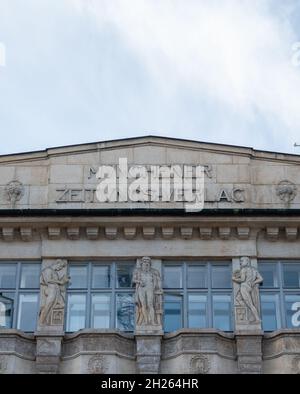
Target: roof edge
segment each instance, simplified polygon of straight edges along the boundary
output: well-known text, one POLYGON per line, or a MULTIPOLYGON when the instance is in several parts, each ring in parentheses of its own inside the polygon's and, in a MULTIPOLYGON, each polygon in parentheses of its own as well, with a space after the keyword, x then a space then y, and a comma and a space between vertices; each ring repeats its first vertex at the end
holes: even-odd
POLYGON ((164 144, 168 144, 173 147, 177 147, 182 149, 181 143, 191 144, 189 146, 185 146, 186 149, 195 149, 200 148, 206 151, 210 151, 227 154, 233 153, 260 159, 300 161, 300 154, 296 154, 281 152, 277 152, 265 150, 258 150, 251 147, 218 143, 187 139, 164 136, 151 135, 124 138, 77 144, 67 145, 47 148, 43 150, 30 151, 26 152, 20 152, 0 155, 0 163, 23 160, 40 160, 47 159, 52 156, 58 156, 66 154, 75 154, 99 151, 103 149, 114 149, 126 147, 129 145, 135 145, 137 146, 150 143, 159 145, 164 144))

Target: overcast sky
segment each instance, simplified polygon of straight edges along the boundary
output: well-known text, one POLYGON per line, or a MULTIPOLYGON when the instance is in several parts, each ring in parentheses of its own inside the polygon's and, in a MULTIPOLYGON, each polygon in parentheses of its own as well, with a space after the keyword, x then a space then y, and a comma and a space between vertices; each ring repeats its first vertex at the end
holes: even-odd
POLYGON ((82 0, 0 0, 0 154, 41 149, 48 147, 151 134, 254 147, 258 149, 283 151, 300 154, 300 150, 293 147, 295 141, 300 142, 300 0, 82 0))

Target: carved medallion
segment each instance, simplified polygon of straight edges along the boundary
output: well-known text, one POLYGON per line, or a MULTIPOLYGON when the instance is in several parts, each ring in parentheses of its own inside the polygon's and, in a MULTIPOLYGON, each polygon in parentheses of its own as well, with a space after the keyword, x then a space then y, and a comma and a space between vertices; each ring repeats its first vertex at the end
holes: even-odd
POLYGON ((190 369, 193 374, 207 374, 209 371, 211 367, 210 365, 210 361, 208 357, 204 355, 199 355, 191 358, 190 365, 190 369))
POLYGON ((22 183, 18 181, 15 180, 10 182, 6 185, 5 190, 7 200, 11 202, 12 207, 15 207, 16 203, 23 197, 24 193, 24 187, 22 183))
POLYGON ((295 198, 297 194, 297 188, 295 184, 287 180, 284 180, 280 182, 277 187, 276 190, 278 196, 283 202, 288 203, 292 202, 295 198))
POLYGON ((108 368, 107 362, 103 356, 101 355, 95 355, 91 357, 88 363, 88 373, 91 374, 105 374, 108 368))

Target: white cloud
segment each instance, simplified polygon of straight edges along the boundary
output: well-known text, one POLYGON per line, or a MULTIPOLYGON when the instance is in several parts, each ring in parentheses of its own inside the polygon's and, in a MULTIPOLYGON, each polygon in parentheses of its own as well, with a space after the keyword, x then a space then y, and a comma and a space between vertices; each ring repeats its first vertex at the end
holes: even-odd
POLYGON ((163 94, 170 97, 176 94, 182 86, 187 87, 193 94, 208 97, 224 105, 224 110, 235 111, 248 122, 252 122, 258 112, 271 127, 274 138, 288 138, 292 141, 297 139, 300 126, 300 68, 292 67, 292 45, 299 40, 286 19, 280 19, 283 13, 275 13, 275 1, 265 0, 201 0, 68 0, 79 12, 87 14, 96 20, 99 28, 110 25, 118 31, 124 43, 129 46, 146 66, 155 84, 159 85, 163 94))

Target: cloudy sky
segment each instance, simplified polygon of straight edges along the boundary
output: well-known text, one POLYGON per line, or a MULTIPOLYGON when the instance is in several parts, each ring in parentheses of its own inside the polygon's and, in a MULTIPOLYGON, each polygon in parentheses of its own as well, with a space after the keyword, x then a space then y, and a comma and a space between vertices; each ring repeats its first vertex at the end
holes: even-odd
POLYGON ((300 154, 300 150, 293 147, 295 141, 300 142, 300 0, 57 0, 0 0, 0 154, 41 149, 48 147, 151 134, 239 145, 253 146, 258 149, 283 151, 300 154))

